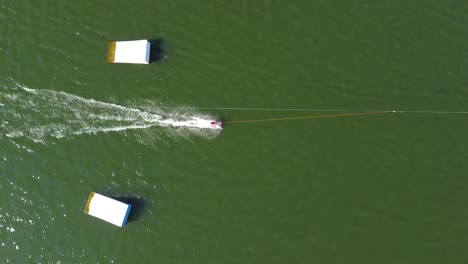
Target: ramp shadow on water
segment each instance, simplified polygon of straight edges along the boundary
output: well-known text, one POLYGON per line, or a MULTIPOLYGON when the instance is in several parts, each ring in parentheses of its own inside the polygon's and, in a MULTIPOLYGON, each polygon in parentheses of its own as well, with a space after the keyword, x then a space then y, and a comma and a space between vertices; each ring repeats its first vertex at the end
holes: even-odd
POLYGON ((162 38, 158 38, 160 39, 151 39, 147 40, 149 41, 151 45, 150 52, 150 58, 149 62, 152 63, 154 63, 160 61, 163 57, 164 59, 165 51, 164 53, 163 43, 164 43, 162 38))

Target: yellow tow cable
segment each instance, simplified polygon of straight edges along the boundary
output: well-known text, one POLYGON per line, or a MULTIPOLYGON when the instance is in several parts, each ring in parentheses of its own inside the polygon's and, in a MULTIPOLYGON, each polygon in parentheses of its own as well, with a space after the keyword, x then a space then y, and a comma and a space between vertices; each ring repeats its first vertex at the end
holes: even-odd
POLYGON ((245 120, 229 121, 223 122, 224 124, 245 123, 262 122, 275 121, 296 120, 303 119, 322 118, 351 116, 366 115, 374 115, 388 113, 393 112, 391 111, 381 111, 379 112, 362 112, 352 113, 338 114, 320 115, 304 116, 296 117, 274 118, 263 119, 245 120))

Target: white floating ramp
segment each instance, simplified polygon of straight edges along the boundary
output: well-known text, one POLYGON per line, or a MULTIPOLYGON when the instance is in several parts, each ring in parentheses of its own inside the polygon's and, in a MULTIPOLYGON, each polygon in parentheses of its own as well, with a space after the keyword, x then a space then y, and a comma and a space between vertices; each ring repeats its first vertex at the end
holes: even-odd
POLYGON ((145 64, 149 64, 150 58, 150 53, 151 45, 148 40, 135 40, 133 41, 119 41, 109 42, 108 46, 107 61, 110 63, 122 63, 145 64))
POLYGON ((122 227, 126 224, 129 214, 131 210, 131 205, 118 201, 94 192, 91 192, 88 198, 87 202, 85 206, 84 212, 95 217, 103 220, 113 224, 117 226, 122 227))

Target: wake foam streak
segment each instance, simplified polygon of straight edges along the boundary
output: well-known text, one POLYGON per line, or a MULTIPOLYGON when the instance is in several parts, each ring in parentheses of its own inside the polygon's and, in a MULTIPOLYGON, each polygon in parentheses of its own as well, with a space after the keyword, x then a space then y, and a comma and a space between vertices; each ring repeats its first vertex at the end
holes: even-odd
POLYGON ((139 109, 84 98, 76 95, 49 90, 36 90, 15 83, 12 88, 4 88, 6 92, 0 94, 0 106, 3 118, 0 122, 0 132, 9 137, 27 137, 35 141, 42 141, 49 136, 59 138, 71 135, 90 134, 104 132, 123 131, 133 129, 145 129, 153 127, 167 127, 172 129, 171 133, 178 130, 210 137, 220 132, 203 128, 202 122, 213 117, 201 114, 194 111, 181 113, 174 110, 170 111, 157 108, 153 108, 149 111, 143 111, 139 109))

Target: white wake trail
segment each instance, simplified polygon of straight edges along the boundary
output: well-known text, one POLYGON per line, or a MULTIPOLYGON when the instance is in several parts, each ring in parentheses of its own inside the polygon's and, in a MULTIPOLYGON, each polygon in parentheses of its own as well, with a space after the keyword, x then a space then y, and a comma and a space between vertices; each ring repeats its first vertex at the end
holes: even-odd
POLYGON ((71 135, 92 134, 103 132, 115 132, 150 128, 155 127, 164 127, 171 130, 170 134, 179 131, 184 135, 193 134, 211 137, 219 134, 220 130, 208 129, 206 123, 217 118, 199 113, 194 110, 182 113, 174 109, 153 108, 145 111, 112 103, 94 100, 63 92, 34 89, 15 83, 10 87, 5 87, 4 92, 0 93, 0 103, 2 120, 0 122, 0 132, 8 137, 26 137, 36 141, 44 141, 48 137, 63 138, 71 135))

